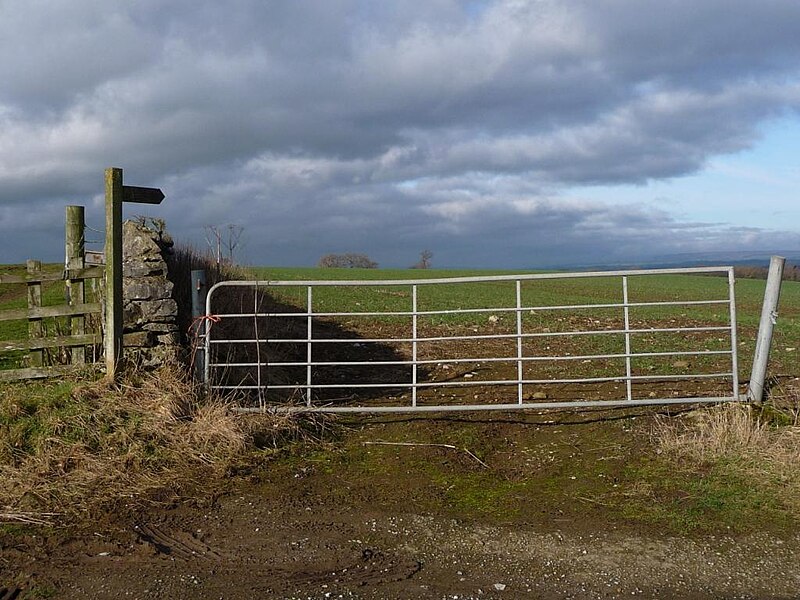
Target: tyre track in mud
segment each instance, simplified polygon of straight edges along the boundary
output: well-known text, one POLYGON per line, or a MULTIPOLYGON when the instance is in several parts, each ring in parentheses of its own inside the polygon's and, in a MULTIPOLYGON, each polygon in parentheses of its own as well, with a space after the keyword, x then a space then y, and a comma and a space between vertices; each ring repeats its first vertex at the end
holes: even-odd
MULTIPOLYGON (((346 430, 351 443, 312 449, 271 462, 244 478, 229 479, 217 495, 166 507, 151 506, 134 514, 107 515, 79 531, 35 530, 26 535, 0 536, 0 585, 8 589, 47 590, 64 599, 301 598, 421 599, 552 598, 598 599, 627 597, 660 598, 795 598, 800 585, 800 532, 793 521, 780 527, 758 525, 739 535, 722 526, 700 534, 670 534, 620 518, 595 499, 601 492, 615 489, 611 469, 590 498, 571 492, 580 478, 572 476, 579 460, 624 465, 649 447, 634 439, 633 428, 646 435, 642 419, 597 421, 596 415, 570 415, 536 417, 538 423, 380 422, 346 430), (372 456, 361 442, 374 438, 449 441, 456 431, 471 433, 469 448, 487 438, 505 440, 483 458, 504 482, 534 482, 547 468, 558 475, 558 496, 542 494, 522 497, 527 508, 510 522, 474 511, 463 517, 454 517, 443 500, 429 500, 436 493, 445 497, 451 480, 420 479, 435 464, 435 473, 455 474, 470 481, 486 472, 480 465, 434 448, 383 447, 372 456)), ((506 497, 509 510, 518 496, 506 497)))
MULTIPOLYGON (((631 597, 658 598, 795 598, 800 585, 800 540, 796 534, 781 539, 769 534, 715 536, 703 540, 623 531, 541 532, 529 527, 489 526, 430 516, 393 516, 377 511, 366 513, 334 507, 315 507, 316 515, 296 514, 294 507, 262 506, 248 515, 241 508, 250 504, 226 502, 217 515, 181 513, 151 525, 120 531, 98 544, 93 533, 53 549, 31 563, 30 581, 46 571, 48 584, 60 598, 312 598, 569 598, 588 599, 631 597), (254 531, 253 518, 272 527, 263 535, 254 531), (190 533, 201 527, 208 532, 205 541, 190 533), (330 511, 337 512, 339 520, 330 520, 330 511)), ((23 597, 24 586, 8 589, 6 600, 23 597)))

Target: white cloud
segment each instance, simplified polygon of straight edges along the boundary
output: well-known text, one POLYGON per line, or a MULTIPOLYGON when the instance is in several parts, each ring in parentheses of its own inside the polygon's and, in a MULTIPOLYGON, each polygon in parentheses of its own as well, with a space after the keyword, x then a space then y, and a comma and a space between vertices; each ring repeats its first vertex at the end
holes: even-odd
MULTIPOLYGON (((645 240, 649 251, 730 244, 732 229, 689 223, 645 203, 621 205, 571 197, 574 186, 640 183, 698 172, 712 158, 748 148, 757 141, 760 122, 800 109, 800 4, 790 0, 761 4, 723 0, 662 2, 574 0, 498 1, 479 6, 455 0, 439 0, 413 5, 346 0, 323 2, 123 2, 10 0, 0 4, 0 205, 7 211, 61 202, 85 202, 99 191, 104 166, 122 165, 131 184, 162 185, 169 198, 161 210, 177 234, 195 235, 209 222, 245 223, 253 261, 314 262, 314 255, 341 246, 384 256, 383 262, 405 265, 423 246, 463 264, 510 264, 504 248, 518 248, 523 255, 575 257, 635 253, 645 240), (480 238, 482 250, 464 240, 480 238), (543 222, 549 230, 530 235, 543 222)), ((765 232, 739 232, 742 243, 765 243, 765 232)), ((21 236, 9 261, 30 252, 21 236)), ((57 240, 62 226, 54 221, 50 230, 57 240)))

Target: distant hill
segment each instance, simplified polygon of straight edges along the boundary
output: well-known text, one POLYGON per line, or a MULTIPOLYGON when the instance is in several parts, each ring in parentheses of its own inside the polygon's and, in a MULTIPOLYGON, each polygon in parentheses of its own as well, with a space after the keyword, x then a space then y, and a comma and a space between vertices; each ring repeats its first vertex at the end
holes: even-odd
POLYGON ((593 269, 602 270, 637 268, 674 268, 704 266, 749 266, 764 267, 768 266, 772 255, 784 256, 788 265, 800 264, 800 250, 770 252, 766 251, 714 252, 682 253, 668 254, 650 257, 638 262, 609 264, 611 263, 574 266, 569 268, 593 269))

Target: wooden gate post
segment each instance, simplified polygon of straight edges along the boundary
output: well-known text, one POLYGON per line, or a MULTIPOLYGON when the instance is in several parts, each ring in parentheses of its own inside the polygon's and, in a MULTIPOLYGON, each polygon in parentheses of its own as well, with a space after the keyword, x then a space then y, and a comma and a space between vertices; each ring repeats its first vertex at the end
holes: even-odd
POLYGON ((110 167, 105 170, 106 237, 105 242, 106 277, 105 344, 106 376, 115 381, 123 350, 123 306, 122 281, 122 202, 152 204, 160 204, 165 197, 159 188, 123 186, 123 172, 121 168, 110 167))
POLYGON ((105 256, 106 264, 105 299, 105 327, 104 336, 106 376, 115 381, 122 352, 122 213, 123 189, 123 173, 121 168, 106 168, 105 173, 105 198, 106 220, 105 256))
MULTIPOLYGON (((85 264, 85 210, 83 206, 66 206, 65 235, 65 256, 66 282, 68 289, 70 306, 81 305, 85 303, 85 288, 83 279, 71 279, 71 270, 83 269, 85 264)), ((77 315, 70 318, 70 335, 85 335, 85 316, 77 315)), ((84 364, 86 355, 85 347, 79 346, 71 349, 71 364, 84 364)))

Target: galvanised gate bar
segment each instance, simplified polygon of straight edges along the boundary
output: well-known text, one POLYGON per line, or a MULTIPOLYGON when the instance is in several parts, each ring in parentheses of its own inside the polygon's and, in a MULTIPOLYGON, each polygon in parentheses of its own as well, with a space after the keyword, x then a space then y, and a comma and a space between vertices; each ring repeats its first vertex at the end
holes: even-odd
POLYGON ((226 281, 214 285, 207 296, 204 341, 204 373, 209 389, 242 393, 244 411, 397 412, 499 410, 600 407, 736 401, 745 399, 739 392, 733 267, 717 267, 461 277, 443 279, 328 281, 226 281), (504 305, 480 306, 427 308, 425 298, 436 296, 437 287, 451 291, 449 299, 477 297, 486 286, 503 286, 504 305), (548 285, 565 285, 570 282, 569 294, 556 288, 548 297, 574 294, 585 284, 615 297, 609 301, 538 304, 548 285), (648 285, 631 285, 660 277, 667 284, 666 299, 638 299, 652 294, 648 285), (690 298, 676 298, 681 282, 687 274, 694 281, 690 298), (374 307, 375 296, 390 298, 389 307, 374 307), (583 390, 567 399, 558 396, 566 388, 583 390), (666 381, 678 386, 667 393, 659 393, 666 381), (374 325, 359 333, 359 323, 371 321, 374 325), (379 375, 386 368, 392 369, 393 378, 379 375), (464 356, 466 347, 477 353, 464 356), (701 395, 695 388, 712 391, 701 395), (711 323, 707 311, 715 311, 711 323))

